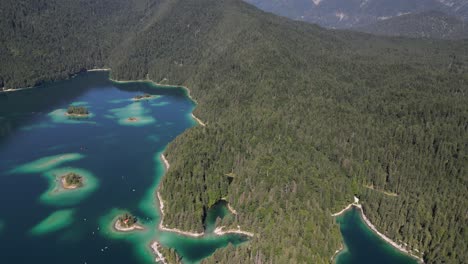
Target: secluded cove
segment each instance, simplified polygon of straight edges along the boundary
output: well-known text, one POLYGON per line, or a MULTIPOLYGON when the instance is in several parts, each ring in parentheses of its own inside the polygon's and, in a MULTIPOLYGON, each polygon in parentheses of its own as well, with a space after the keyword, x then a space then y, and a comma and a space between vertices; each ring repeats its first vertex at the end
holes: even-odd
POLYGON ((204 223, 205 227, 205 232, 207 233, 211 233, 215 232, 217 219, 222 219, 225 217, 230 215, 230 212, 228 208, 228 204, 225 200, 221 200, 216 203, 207 211, 205 221, 204 223))
POLYGON ((362 216, 360 208, 352 206, 336 217, 344 240, 344 249, 339 252, 335 258, 337 264, 360 264, 371 263, 394 264, 415 264, 419 263, 416 259, 402 252, 395 248, 376 234, 365 222, 362 216))
POLYGON ((147 82, 130 82, 120 83, 109 81, 107 72, 94 72, 80 75, 70 80, 47 84, 41 87, 7 94, 0 98, 0 110, 5 113, 3 125, 8 126, 7 133, 0 136, 0 199, 12 202, 0 204, 2 222, 16 223, 7 227, 0 236, 0 262, 29 263, 33 262, 52 263, 58 259, 69 259, 81 263, 154 263, 156 256, 151 246, 156 241, 164 248, 173 248, 185 263, 198 263, 216 250, 229 244, 240 245, 247 241, 249 236, 237 232, 210 236, 194 237, 158 229, 161 219, 157 190, 165 171, 164 165, 160 158, 167 144, 185 130, 198 124, 190 115, 195 105, 188 95, 188 90, 181 88, 162 88, 147 82), (136 225, 124 226, 117 224, 118 219, 127 212, 137 217, 136 225), (88 117, 72 118, 65 114, 71 105, 77 111, 89 110, 88 117), (71 182, 63 182, 68 174, 71 182), (26 246, 29 254, 22 254, 26 246), (42 254, 45 250, 55 254, 42 254), (145 97, 140 100, 133 100, 139 96, 145 97), (22 193, 17 191, 21 185, 22 193))

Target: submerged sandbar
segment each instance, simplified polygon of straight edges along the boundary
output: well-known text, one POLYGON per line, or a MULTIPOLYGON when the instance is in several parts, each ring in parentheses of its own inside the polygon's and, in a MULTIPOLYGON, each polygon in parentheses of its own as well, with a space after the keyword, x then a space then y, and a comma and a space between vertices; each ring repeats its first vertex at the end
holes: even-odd
POLYGON ((41 158, 36 160, 19 166, 12 170, 13 173, 38 173, 46 171, 58 166, 64 163, 79 160, 85 157, 84 155, 77 153, 65 153, 67 154, 62 154, 41 158))
POLYGON ((156 120, 149 114, 149 110, 144 107, 141 102, 134 102, 124 107, 109 110, 112 114, 111 118, 115 118, 118 119, 118 123, 122 125, 142 126, 154 123, 156 120))
POLYGON ((56 211, 51 214, 31 229, 30 233, 34 235, 41 235, 58 231, 65 228, 69 226, 73 223, 73 219, 74 211, 73 209, 68 209, 66 210, 62 210, 56 211))

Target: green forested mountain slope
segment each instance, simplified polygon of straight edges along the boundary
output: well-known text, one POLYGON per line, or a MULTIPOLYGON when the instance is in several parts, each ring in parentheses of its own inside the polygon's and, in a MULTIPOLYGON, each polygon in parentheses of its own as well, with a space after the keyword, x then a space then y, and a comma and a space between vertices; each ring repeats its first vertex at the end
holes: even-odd
POLYGON ((0 36, 0 58, 2 62, 0 66, 0 88, 2 83, 8 88, 31 86, 38 82, 50 79, 65 78, 71 73, 77 72, 83 69, 101 66, 106 62, 110 52, 117 44, 128 38, 135 27, 139 26, 149 12, 149 7, 157 4, 150 0, 121 1, 101 0, 97 1, 49 0, 39 0, 35 1, 23 0, 1 0, 0 5, 0 36))
MULTIPOLYGON (((9 49, 1 51, 0 73, 8 88, 62 76, 56 73, 69 73, 96 65, 112 68, 112 77, 119 79, 139 79, 148 77, 155 81, 188 86, 199 104, 194 113, 207 123, 206 127, 195 127, 177 138, 166 150, 172 168, 163 181, 161 193, 166 202, 166 225, 189 230, 202 230, 204 211, 219 199, 225 197, 239 213, 235 220, 221 224, 252 231, 257 234, 249 245, 221 250, 204 262, 239 263, 327 263, 341 242, 339 230, 330 214, 343 208, 356 193, 361 197, 365 212, 378 228, 394 239, 403 241, 421 252, 428 263, 467 263, 467 156, 468 128, 467 69, 468 41, 429 41, 385 38, 343 31, 332 31, 266 14, 238 0, 112 1, 113 8, 99 16, 91 18, 90 10, 99 10, 94 5, 111 5, 108 1, 93 2, 82 0, 75 3, 79 19, 57 30, 65 35, 59 40, 28 38, 30 34, 46 35, 39 30, 32 33, 22 30, 13 38, 1 39, 26 54, 35 54, 38 47, 47 50, 40 58, 47 62, 31 63, 31 57, 17 55, 9 49), (58 56, 46 53, 62 46, 77 53, 58 56), (376 190, 398 193, 398 196, 388 196, 376 190), (103 47, 100 56, 94 55, 97 47, 103 47), (365 187, 373 184, 375 191, 365 187)), ((47 11, 60 13, 47 19, 39 12, 42 23, 59 24, 71 17, 61 18, 58 2, 47 11)), ((2 24, 2 32, 10 30, 11 24, 2 24)), ((37 6, 31 2, 27 7, 37 6)))
POLYGON ((365 26, 354 28, 356 31, 367 32, 372 34, 390 36, 401 36, 419 38, 459 39, 464 39, 468 38, 468 26, 465 28, 465 22, 455 17, 452 17, 441 12, 433 11, 404 15, 387 19, 365 26))

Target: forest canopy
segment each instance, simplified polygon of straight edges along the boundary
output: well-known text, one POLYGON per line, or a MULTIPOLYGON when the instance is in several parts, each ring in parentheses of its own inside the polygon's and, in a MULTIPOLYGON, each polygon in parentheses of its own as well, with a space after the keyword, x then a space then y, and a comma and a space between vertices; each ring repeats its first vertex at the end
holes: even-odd
POLYGON ((161 193, 166 203, 164 224, 186 230, 203 231, 203 218, 208 208, 224 197, 239 212, 235 218, 224 220, 222 225, 242 228, 259 235, 245 246, 220 250, 205 263, 327 263, 342 242, 338 226, 331 215, 352 201, 354 193, 360 197, 366 214, 378 229, 396 241, 401 241, 418 250, 427 263, 468 263, 467 219, 468 198, 467 156, 468 128, 468 40, 451 41, 377 37, 362 33, 330 30, 268 14, 238 0, 172 0, 114 0, 88 1, 84 0, 26 1, 1 0, 0 7, 3 13, 0 26, 0 82, 7 88, 31 86, 45 81, 66 78, 78 72, 98 67, 111 68, 112 78, 126 80, 149 79, 170 84, 187 86, 198 103, 195 114, 208 125, 191 128, 169 144, 166 153, 172 167, 163 179, 161 193))

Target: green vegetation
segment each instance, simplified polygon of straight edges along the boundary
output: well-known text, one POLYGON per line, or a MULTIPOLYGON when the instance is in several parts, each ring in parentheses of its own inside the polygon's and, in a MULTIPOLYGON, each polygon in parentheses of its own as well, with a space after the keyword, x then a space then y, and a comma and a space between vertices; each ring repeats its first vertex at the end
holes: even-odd
POLYGON ((419 13, 412 13, 394 17, 371 24, 356 28, 354 29, 356 30, 378 35, 393 36, 403 36, 421 38, 459 39, 468 38, 468 28, 465 28, 464 21, 441 12, 432 10, 427 12, 419 13))
POLYGON ((41 202, 49 205, 60 206, 69 206, 77 204, 91 195, 99 186, 99 182, 92 172, 79 168, 68 167, 57 168, 49 170, 43 173, 43 175, 49 182, 49 187, 40 197, 41 202), (66 183, 63 182, 64 176, 69 176, 72 183, 78 183, 78 185, 66 183))
POLYGON ((69 106, 67 110, 67 114, 72 115, 88 115, 89 113, 87 108, 83 106, 69 106))
POLYGON ((162 183, 161 194, 166 202, 164 223, 172 227, 202 232, 205 211, 224 196, 239 214, 235 217, 221 220, 220 226, 237 227, 259 234, 244 246, 219 250, 205 263, 328 263, 341 242, 339 228, 331 214, 352 201, 353 194, 359 194, 366 214, 378 229, 396 241, 402 241, 419 250, 427 263, 466 263, 468 259, 466 232, 467 183, 468 63, 468 41, 452 41, 396 39, 342 31, 332 31, 264 13, 238 0, 162 1, 143 0, 61 1, 6 1, 0 3, 4 15, 0 21, 1 42, 0 55, 0 75, 6 87, 21 87, 52 79, 63 78, 83 68, 106 66, 112 68, 112 79, 149 79, 187 86, 198 103, 194 114, 209 125, 191 128, 169 145, 166 152, 171 168, 162 183), (363 186, 370 186, 399 196, 390 196, 363 186))
POLYGON ((138 95, 133 98, 135 100, 141 100, 145 99, 152 98, 152 95, 150 94, 144 94, 142 95, 138 95))
POLYGON ((128 213, 126 213, 118 217, 118 222, 119 220, 120 225, 126 228, 130 228, 131 227, 135 224, 136 224, 138 220, 137 217, 134 216, 128 213))
POLYGON ((63 176, 66 184, 68 186, 80 187, 83 186, 83 177, 75 173, 71 172, 63 176))

